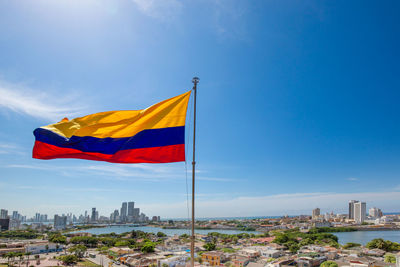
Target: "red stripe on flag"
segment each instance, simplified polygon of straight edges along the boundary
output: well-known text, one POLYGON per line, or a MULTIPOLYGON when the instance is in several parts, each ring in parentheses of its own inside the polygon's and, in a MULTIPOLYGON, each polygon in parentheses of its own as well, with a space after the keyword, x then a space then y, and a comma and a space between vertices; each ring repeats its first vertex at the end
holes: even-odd
POLYGON ((33 158, 42 159, 69 158, 85 159, 90 160, 105 161, 113 163, 164 163, 185 161, 185 145, 183 144, 174 145, 158 147, 145 148, 121 150, 112 155, 92 152, 83 152, 77 149, 63 148, 38 141, 36 141, 33 150, 33 158))

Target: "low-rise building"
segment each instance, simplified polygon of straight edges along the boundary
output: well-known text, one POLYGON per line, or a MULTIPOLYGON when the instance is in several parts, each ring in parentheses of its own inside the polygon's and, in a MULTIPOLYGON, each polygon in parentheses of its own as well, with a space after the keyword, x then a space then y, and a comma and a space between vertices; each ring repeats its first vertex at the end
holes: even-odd
POLYGON ((224 253, 220 251, 209 251, 211 252, 206 252, 202 254, 202 258, 203 262, 208 262, 210 265, 215 266, 219 266, 222 261, 223 263, 224 259, 224 253))
POLYGON ((53 243, 49 243, 48 241, 44 241, 40 242, 41 241, 33 243, 32 243, 25 245, 25 251, 32 254, 36 254, 53 252, 62 251, 62 250, 64 246, 62 245, 57 244, 53 243))
POLYGON ((119 256, 127 255, 128 254, 132 254, 136 252, 134 250, 129 248, 130 247, 111 247, 113 248, 108 249, 113 252, 119 256))

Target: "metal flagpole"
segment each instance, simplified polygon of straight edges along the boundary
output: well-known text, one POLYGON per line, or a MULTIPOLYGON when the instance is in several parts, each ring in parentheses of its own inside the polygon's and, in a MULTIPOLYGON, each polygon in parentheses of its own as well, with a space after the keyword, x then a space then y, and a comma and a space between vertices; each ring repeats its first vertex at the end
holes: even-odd
POLYGON ((191 266, 194 267, 194 259, 195 237, 195 162, 195 148, 196 126, 196 105, 197 89, 197 85, 199 81, 199 77, 195 77, 191 80, 194 84, 193 88, 194 92, 194 118, 193 125, 194 123, 193 132, 193 151, 192 172, 192 217, 191 228, 192 232, 191 239, 191 266))

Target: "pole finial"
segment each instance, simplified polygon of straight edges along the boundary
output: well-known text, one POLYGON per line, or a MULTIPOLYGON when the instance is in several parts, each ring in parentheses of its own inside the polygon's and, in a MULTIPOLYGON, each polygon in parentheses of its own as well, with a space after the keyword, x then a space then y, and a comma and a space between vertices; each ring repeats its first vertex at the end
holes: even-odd
POLYGON ((192 80, 193 83, 196 84, 198 83, 200 79, 197 77, 193 77, 192 80))

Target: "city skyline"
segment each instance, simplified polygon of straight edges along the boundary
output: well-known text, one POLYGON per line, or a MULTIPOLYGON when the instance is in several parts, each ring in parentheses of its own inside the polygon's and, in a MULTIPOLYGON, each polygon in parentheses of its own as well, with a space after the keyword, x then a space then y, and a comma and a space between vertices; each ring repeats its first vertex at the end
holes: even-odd
MULTIPOLYGON (((310 216, 314 219, 325 214, 331 214, 346 215, 348 218, 360 223, 364 221, 367 215, 373 217, 381 217, 385 214, 396 214, 400 213, 395 211, 383 211, 375 206, 367 205, 365 201, 351 200, 348 203, 348 207, 344 209, 330 209, 332 210, 317 207, 302 214, 282 214, 274 215, 244 216, 236 216, 236 218, 255 217, 274 217, 290 215, 291 216, 310 216), (363 206, 356 211, 354 208, 356 203, 363 206), (354 216, 361 216, 363 220, 359 221, 354 216), (358 213, 360 215, 354 215, 358 213)), ((98 221, 100 217, 104 220, 106 217, 111 222, 125 223, 138 222, 139 214, 148 220, 154 215, 148 216, 141 212, 140 213, 140 208, 134 208, 134 201, 129 202, 121 202, 121 209, 114 209, 108 218, 106 213, 100 213, 95 207, 91 208, 91 214, 86 209, 84 213, 79 213, 75 214, 68 212, 67 213, 61 212, 54 214, 54 215, 66 216, 70 222, 79 222, 90 223, 98 221), (129 203, 132 203, 131 206, 135 215, 132 215, 132 210, 129 216, 129 203), (122 217, 123 213, 122 211, 126 205, 127 208, 126 215, 122 217), (95 219, 93 221, 93 215, 95 219)), ((14 219, 24 217, 23 221, 38 222, 51 221, 52 213, 49 218, 47 214, 35 213, 35 216, 29 217, 21 215, 18 211, 13 211, 10 215, 8 209, 0 207, 0 218, 7 218, 14 219)), ((182 217, 164 217, 163 220, 174 219, 189 219, 182 217)), ((229 216, 217 216, 213 218, 229 218, 229 216)), ((209 218, 211 217, 201 217, 198 219, 209 218)), ((155 215, 156 217, 160 218, 160 216, 155 215)))
POLYGON ((399 212, 400 194, 400 152, 400 119, 398 65, 400 40, 398 2, 351 1, 332 4, 318 1, 302 2, 226 1, 169 1, 164 5, 155 0, 145 7, 141 1, 100 1, 90 0, 83 2, 38 0, 34 1, 0 1, 0 125, 0 203, 9 209, 31 216, 36 212, 50 215, 63 211, 78 214, 95 206, 109 216, 124 201, 134 199, 147 214, 157 214, 164 218, 186 218, 188 213, 187 193, 190 187, 192 115, 193 107, 190 101, 187 119, 187 163, 156 165, 146 164, 128 165, 68 159, 45 161, 32 159, 33 129, 62 120, 110 110, 138 110, 190 90, 192 77, 199 76, 197 105, 196 194, 196 217, 227 217, 292 215, 308 213, 317 205, 323 210, 345 213, 347 207, 336 204, 359 199, 388 212, 399 212))

